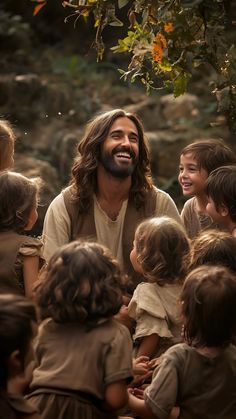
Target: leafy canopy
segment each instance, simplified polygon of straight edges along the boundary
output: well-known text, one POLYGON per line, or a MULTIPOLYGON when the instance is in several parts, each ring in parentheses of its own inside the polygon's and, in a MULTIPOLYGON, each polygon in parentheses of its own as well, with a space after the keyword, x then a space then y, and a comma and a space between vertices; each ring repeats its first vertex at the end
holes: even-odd
MULTIPOLYGON (((152 89, 159 89, 167 86, 172 88, 176 97, 184 93, 195 68, 204 63, 210 64, 214 69, 217 75, 216 82, 212 88, 219 102, 220 109, 228 112, 231 125, 236 127, 235 117, 236 111, 236 81, 235 48, 227 39, 225 25, 227 17, 224 0, 69 0, 62 1, 62 5, 72 12, 68 17, 74 17, 76 25, 81 17, 86 18, 92 15, 96 31, 95 44, 99 61, 103 58, 105 47, 102 35, 105 27, 110 26, 116 27, 125 26, 126 32, 124 39, 117 39, 117 45, 111 48, 114 53, 130 54, 130 61, 127 70, 119 70, 124 79, 130 78, 131 82, 139 80, 145 85, 148 92, 152 89), (124 7, 128 17, 122 21, 117 16, 117 12, 124 7)), ((48 0, 31 0, 37 3, 34 10, 34 15, 46 4, 48 0)))

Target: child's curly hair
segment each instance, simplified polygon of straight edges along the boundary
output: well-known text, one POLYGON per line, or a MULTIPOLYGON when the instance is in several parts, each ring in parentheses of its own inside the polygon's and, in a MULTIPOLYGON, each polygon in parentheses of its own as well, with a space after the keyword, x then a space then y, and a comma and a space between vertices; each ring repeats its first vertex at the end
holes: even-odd
POLYGON ((108 250, 97 243, 75 241, 64 246, 54 254, 42 275, 39 283, 35 290, 35 296, 40 308, 42 318, 51 317, 57 323, 76 322, 91 327, 95 326, 100 320, 105 319, 117 314, 122 304, 122 291, 124 279, 122 275, 117 261, 113 259, 108 250))
POLYGON ((135 243, 137 254, 137 259, 142 268, 144 277, 150 282, 156 282, 160 285, 167 283, 172 283, 176 281, 183 280, 186 274, 189 260, 189 241, 183 227, 170 217, 165 216, 161 217, 157 217, 146 220, 139 225, 135 234, 135 243))

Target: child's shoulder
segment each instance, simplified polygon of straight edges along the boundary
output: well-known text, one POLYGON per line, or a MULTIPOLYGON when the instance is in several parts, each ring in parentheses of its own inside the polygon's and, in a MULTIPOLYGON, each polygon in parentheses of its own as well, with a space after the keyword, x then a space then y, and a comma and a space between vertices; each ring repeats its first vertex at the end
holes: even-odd
POLYGON ((43 244, 40 238, 37 237, 25 236, 25 238, 22 242, 21 246, 18 252, 24 256, 40 256, 41 250, 43 244))

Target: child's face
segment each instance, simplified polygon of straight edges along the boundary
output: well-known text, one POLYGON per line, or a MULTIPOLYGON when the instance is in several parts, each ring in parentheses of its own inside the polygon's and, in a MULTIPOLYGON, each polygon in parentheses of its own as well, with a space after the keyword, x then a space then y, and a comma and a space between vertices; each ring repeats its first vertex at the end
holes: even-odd
POLYGON ((136 246, 136 239, 135 237, 133 244, 133 248, 130 254, 130 260, 135 271, 139 273, 142 273, 142 268, 139 262, 138 261, 138 256, 136 246))
POLYGON ((29 217, 28 223, 26 227, 25 226, 25 230, 30 231, 32 229, 38 218, 38 213, 37 209, 38 205, 37 199, 36 197, 35 202, 30 212, 29 217))
POLYGON ((181 155, 180 158, 179 175, 178 179, 183 191, 183 195, 188 196, 201 196, 204 192, 204 188, 205 182, 208 177, 208 172, 204 169, 199 167, 198 163, 191 153, 187 153, 189 154, 181 155))
POLYGON ((213 220, 215 222, 222 226, 224 226, 224 222, 226 221, 226 217, 228 216, 228 212, 227 208, 223 206, 219 206, 219 207, 217 210, 215 204, 211 197, 210 198, 209 196, 208 201, 206 208, 206 211, 208 214, 213 220))

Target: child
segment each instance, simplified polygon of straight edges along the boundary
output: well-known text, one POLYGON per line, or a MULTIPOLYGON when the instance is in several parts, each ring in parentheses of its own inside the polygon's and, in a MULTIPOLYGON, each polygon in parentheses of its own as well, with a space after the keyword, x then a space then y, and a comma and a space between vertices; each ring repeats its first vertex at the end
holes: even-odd
POLYGON ((135 270, 143 275, 144 282, 138 285, 134 293, 128 308, 129 316, 136 320, 136 328, 133 338, 138 343, 137 356, 158 356, 167 348, 180 340, 181 335, 180 310, 178 301, 182 282, 186 272, 189 250, 189 242, 183 228, 175 221, 168 217, 157 217, 145 221, 140 224, 135 232, 134 247, 130 255, 131 262, 135 270))
POLYGON ((221 229, 227 231, 236 238, 236 165, 230 165, 228 166, 220 167, 214 170, 210 175, 206 183, 206 193, 208 197, 208 203, 206 207, 206 210, 209 216, 216 222, 217 222, 221 229))
POLYGON ((27 236, 23 234, 26 231, 31 230, 36 221, 38 216, 37 211, 38 187, 35 180, 31 180, 18 173, 4 171, 0 173, 0 288, 2 293, 5 290, 16 291, 27 294, 25 296, 31 296, 33 283, 37 278, 39 269, 41 241, 39 239, 27 236))
POLYGON ((214 230, 209 230, 201 233, 193 240, 191 247, 191 257, 190 270, 205 264, 216 265, 224 266, 228 268, 234 273, 236 274, 236 238, 228 233, 222 231, 214 230))
POLYGON ((16 295, 6 294, 0 296, 0 358, 1 362, 0 371, 0 417, 6 419, 39 419, 39 416, 34 409, 29 403, 25 401, 22 395, 23 390, 22 383, 24 383, 24 386, 28 385, 31 377, 29 373, 30 365, 33 360, 32 340, 34 336, 34 325, 36 329, 36 311, 34 305, 22 296, 16 295), (21 388, 19 393, 19 383, 21 383, 21 388))
POLYGON ((202 230, 211 227, 213 227, 211 218, 206 214, 207 196, 205 192, 205 182, 212 170, 216 169, 219 166, 236 163, 236 156, 230 148, 221 141, 213 139, 207 140, 199 140, 187 146, 181 151, 179 171, 179 182, 185 196, 194 196, 186 202, 181 213, 182 218, 187 232, 191 239, 195 237, 202 230))
POLYGON ((153 381, 144 394, 144 400, 140 400, 130 394, 130 408, 141 418, 155 418, 166 419, 175 405, 179 406, 180 410, 179 418, 209 419, 213 418, 222 419, 236 419, 236 400, 235 396, 236 380, 236 347, 231 344, 236 335, 236 277, 224 267, 202 266, 192 271, 188 276, 184 284, 181 298, 182 302, 183 328, 185 343, 178 344, 167 350, 159 366, 155 369, 153 381))
POLYGON ((0 120, 0 171, 12 168, 14 164, 14 149, 15 135, 11 126, 9 122, 5 120, 0 120))
POLYGON ((127 401, 127 382, 132 376, 132 344, 128 329, 112 318, 122 306, 121 275, 118 263, 114 261, 105 248, 98 244, 75 241, 63 247, 54 254, 44 272, 44 278, 36 290, 36 299, 41 310, 43 320, 36 343, 36 354, 38 365, 34 372, 29 399, 39 410, 43 419, 88 419, 112 419, 117 417, 116 411, 124 406, 127 401))

